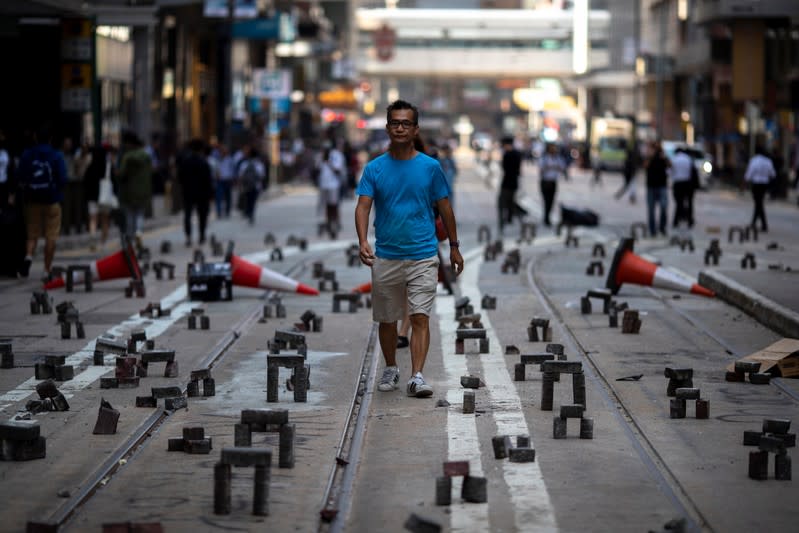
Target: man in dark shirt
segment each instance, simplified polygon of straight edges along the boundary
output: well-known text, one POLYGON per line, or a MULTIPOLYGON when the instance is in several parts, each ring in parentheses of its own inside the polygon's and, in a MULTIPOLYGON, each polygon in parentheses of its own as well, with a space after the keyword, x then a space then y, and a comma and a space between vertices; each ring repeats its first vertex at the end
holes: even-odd
POLYGON ((513 137, 504 137, 502 140, 503 154, 502 161, 503 177, 498 198, 499 232, 501 235, 505 224, 511 224, 514 211, 514 202, 515 194, 518 188, 518 184, 521 168, 522 155, 513 145, 513 137))
POLYGON ((645 163, 647 182, 647 206, 649 233, 651 237, 656 236, 655 215, 656 204, 660 206, 658 229, 662 236, 666 236, 668 201, 668 170, 670 166, 670 161, 665 155, 659 141, 653 141, 650 145, 650 153, 645 163))

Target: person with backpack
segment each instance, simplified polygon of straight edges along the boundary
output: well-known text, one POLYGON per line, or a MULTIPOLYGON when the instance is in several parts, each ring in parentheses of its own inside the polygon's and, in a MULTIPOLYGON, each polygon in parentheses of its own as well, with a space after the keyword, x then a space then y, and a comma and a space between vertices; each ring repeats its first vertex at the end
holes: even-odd
POLYGON ((57 239, 61 229, 63 190, 67 182, 67 171, 64 157, 51 145, 52 133, 49 126, 44 126, 36 133, 34 146, 24 151, 21 156, 18 168, 18 182, 22 193, 27 234, 26 253, 20 273, 23 278, 28 276, 39 237, 45 238, 44 259, 44 276, 49 279, 56 247, 57 239))
POLYGON ((242 203, 243 208, 243 212, 250 225, 254 225, 255 209, 258 197, 266 177, 266 170, 264 165, 259 156, 258 150, 254 146, 250 146, 249 150, 246 154, 244 159, 239 163, 238 170, 238 177, 240 192, 244 200, 242 203))
POLYGON ((204 244, 211 199, 214 193, 212 170, 207 160, 205 152, 205 142, 201 139, 197 138, 190 141, 188 145, 188 150, 180 159, 178 163, 178 179, 181 186, 183 197, 185 243, 187 247, 192 246, 192 212, 196 209, 199 223, 199 245, 204 244))

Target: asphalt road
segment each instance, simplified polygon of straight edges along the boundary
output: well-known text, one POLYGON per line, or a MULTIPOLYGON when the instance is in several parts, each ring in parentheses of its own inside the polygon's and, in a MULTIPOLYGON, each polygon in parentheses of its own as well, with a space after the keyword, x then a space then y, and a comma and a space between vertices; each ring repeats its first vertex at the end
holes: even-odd
MULTIPOLYGON (((604 276, 586 276, 587 264, 600 259, 606 271, 620 237, 628 236, 631 224, 646 220, 641 184, 636 204, 612 198, 622 179, 606 173, 600 186, 592 185, 589 174, 576 170, 560 187, 556 201, 571 207, 591 207, 602 216, 599 227, 575 229, 578 247, 565 247, 564 236, 539 225, 533 242, 517 242, 518 224, 505 231, 502 254, 487 259, 477 229, 486 224, 496 240, 496 175, 483 173, 464 155, 456 187, 456 212, 466 266, 454 296, 439 294, 432 319, 431 347, 424 375, 435 391, 432 399, 407 398, 403 391, 377 393, 374 380, 383 367, 368 307, 349 313, 332 313, 332 290, 315 297, 282 293, 287 318, 260 319, 266 296, 262 290, 234 288, 234 301, 200 303, 186 300, 184 267, 194 251, 183 246, 177 219, 166 219, 144 237, 154 258, 177 264, 175 281, 146 277, 147 298, 124 298, 125 279, 96 283, 94 292, 53 293, 55 303, 72 300, 85 324, 86 339, 61 340, 54 315, 30 315, 27 304, 36 282, 1 281, 0 336, 12 339, 17 368, 0 370, 0 408, 7 419, 23 413, 27 401, 36 397, 32 366, 48 355, 66 355, 75 368, 76 378, 59 384, 71 410, 34 415, 47 441, 46 459, 0 462, 4 501, 0 515, 7 531, 21 531, 29 521, 59 523, 64 531, 98 531, 111 522, 160 523, 165 531, 256 530, 400 531, 412 513, 452 531, 658 531, 670 520, 684 519, 688 531, 744 531, 785 529, 798 520, 795 482, 774 480, 774 453, 770 454, 768 481, 754 481, 747 476, 750 448, 742 446, 744 430, 760 430, 764 418, 799 420, 799 383, 778 377, 768 385, 726 382, 726 365, 783 337, 777 332, 722 300, 626 283, 615 298, 640 312, 640 334, 625 334, 611 326, 596 299, 591 314, 581 314, 580 297, 605 284, 604 276), (252 447, 273 450, 268 516, 253 516, 253 468, 233 468, 230 515, 214 514, 214 467, 223 448, 234 445, 234 427, 244 409, 287 409, 296 428, 294 468, 277 468, 279 437, 277 432, 253 432, 252 447), (505 354, 510 344, 523 354, 542 353, 548 343, 528 341, 527 327, 534 316, 550 320, 553 342, 563 344, 568 361, 581 362, 586 388, 585 417, 593 419, 593 439, 580 439, 580 421, 568 419, 566 440, 552 438, 560 406, 574 403, 572 376, 564 373, 554 385, 553 411, 542 410, 542 372, 528 364, 524 381, 513 380, 519 355, 505 354), (162 378, 159 364, 134 389, 100 389, 99 378, 113 376, 114 355, 106 354, 105 367, 91 365, 95 338, 108 332, 122 339, 141 327, 158 347, 176 350, 179 378, 162 378), (291 328, 308 309, 324 319, 322 332, 305 332, 311 371, 308 402, 296 403, 284 384, 290 371, 281 369, 279 402, 266 403, 266 343, 279 330, 291 328), (211 359, 216 396, 188 399, 188 407, 160 416, 164 408, 135 408, 135 397, 149 394, 151 387, 188 384, 190 371, 206 366, 211 359), (671 419, 665 367, 693 369, 693 385, 709 403, 709 420, 696 419, 692 399, 684 419, 671 419), (452 505, 436 506, 436 483, 446 461, 468 461, 472 478, 485 477, 487 503, 466 503, 460 498, 462 478, 453 478, 452 505), (489 351, 455 354, 455 301, 468 295, 485 329, 489 351), (493 457, 492 436, 529 436, 536 461, 519 463, 493 457), (166 451, 169 439, 181 436, 183 428, 201 426, 214 443, 208 456, 166 451), (121 413, 115 435, 92 435, 102 398, 121 413), (463 375, 478 375, 486 385, 475 390, 475 414, 463 413, 463 375), (155 300, 173 309, 170 318, 139 318, 138 310, 155 300), (198 306, 210 317, 210 330, 188 330, 186 317, 198 306), (519 248, 519 272, 502 268, 507 252, 519 248), (496 309, 480 309, 483 296, 497 297, 496 309), (337 511, 331 524, 319 520, 322 508, 337 511), (158 253, 163 239, 174 244, 169 256, 158 253), (606 257, 591 257, 596 243, 604 245, 606 257)), ((749 196, 719 188, 697 194, 695 230, 672 233, 694 241, 695 251, 682 250, 667 238, 636 240, 635 253, 696 278, 704 268, 704 250, 718 237, 723 253, 716 268, 794 311, 799 307, 787 267, 797 270, 797 207, 775 201, 767 206, 771 231, 756 242, 726 242, 728 227, 747 223, 752 208, 749 196), (757 255, 757 268, 742 273, 738 263, 747 251, 757 255)), ((367 268, 347 265, 346 249, 354 242, 351 199, 342 204, 344 228, 336 241, 317 234, 316 195, 310 187, 287 187, 260 204, 255 228, 236 218, 212 222, 211 230, 220 241, 234 240, 237 254, 315 287, 314 261, 335 272, 341 292, 369 280, 367 268), (272 246, 264 246, 264 233, 272 232, 285 255, 282 262, 268 260, 272 246), (290 236, 306 238, 307 249, 285 244, 290 236)), ((522 204, 530 209, 529 221, 539 222, 540 205, 535 168, 524 167, 522 204)), ((88 261, 98 256, 78 247, 57 257, 64 264, 88 261)), ((409 352, 398 351, 402 383, 408 378, 409 352)))

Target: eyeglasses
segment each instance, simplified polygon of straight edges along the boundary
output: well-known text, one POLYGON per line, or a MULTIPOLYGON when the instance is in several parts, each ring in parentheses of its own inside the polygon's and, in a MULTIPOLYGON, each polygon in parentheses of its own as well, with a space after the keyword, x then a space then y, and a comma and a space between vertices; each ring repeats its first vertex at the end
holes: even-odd
POLYGON ((408 129, 416 125, 416 123, 408 120, 388 120, 388 126, 393 129, 398 129, 401 125, 404 129, 408 129))

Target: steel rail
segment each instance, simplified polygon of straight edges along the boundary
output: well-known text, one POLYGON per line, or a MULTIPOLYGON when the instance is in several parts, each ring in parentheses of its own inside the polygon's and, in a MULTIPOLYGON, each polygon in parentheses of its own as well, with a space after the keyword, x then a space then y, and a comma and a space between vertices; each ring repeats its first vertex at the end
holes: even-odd
POLYGON ((548 295, 544 293, 540 279, 536 273, 537 267, 542 260, 551 256, 540 255, 536 260, 528 262, 526 273, 529 286, 563 334, 563 338, 568 347, 589 363, 587 367, 588 373, 600 386, 599 391, 604 402, 624 430, 642 462, 665 495, 679 508, 688 522, 687 527, 689 531, 713 530, 707 520, 663 459, 611 385, 610 380, 603 374, 591 355, 589 350, 585 349, 558 312, 548 295))
MULTIPOLYGON (((75 494, 53 513, 49 517, 47 524, 59 528, 65 525, 94 494, 100 487, 105 485, 122 466, 127 464, 127 460, 135 455, 159 429, 171 413, 161 408, 153 413, 137 427, 128 439, 92 473, 88 480, 75 494)), ((268 299, 275 291, 270 290, 264 293, 257 304, 253 305, 239 321, 230 328, 214 346, 200 364, 201 368, 211 368, 222 360, 230 347, 255 324, 263 305, 262 301, 268 299)), ((285 274, 290 275, 303 266, 310 259, 304 259, 294 264, 285 274)), ((187 387, 183 387, 182 391, 185 395, 187 387)))
POLYGON ((352 490, 363 444, 363 437, 366 430, 367 418, 373 395, 376 370, 376 350, 377 324, 373 322, 366 343, 347 419, 337 448, 338 454, 331 470, 323 496, 318 531, 343 532, 351 502, 352 490))

